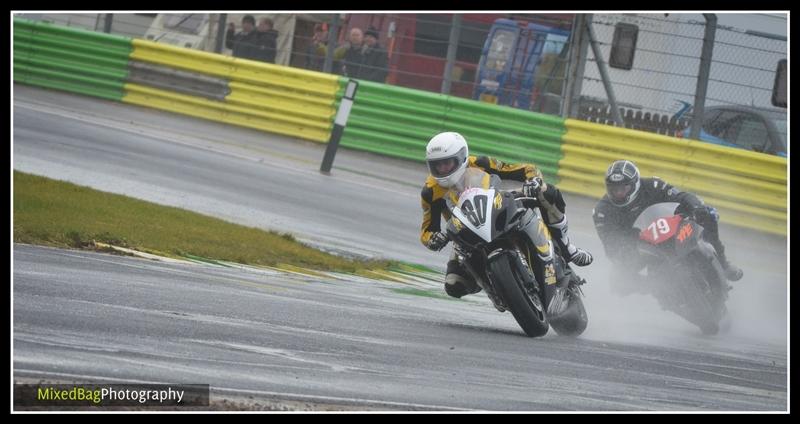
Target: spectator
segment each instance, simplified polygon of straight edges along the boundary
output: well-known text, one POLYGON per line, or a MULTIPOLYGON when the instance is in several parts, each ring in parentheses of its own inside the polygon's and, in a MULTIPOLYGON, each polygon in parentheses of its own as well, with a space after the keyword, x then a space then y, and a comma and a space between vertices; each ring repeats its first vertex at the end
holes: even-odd
POLYGON ((378 44, 379 34, 375 28, 370 26, 364 35, 364 43, 365 47, 363 51, 364 60, 361 72, 361 78, 372 81, 384 83, 388 72, 388 53, 378 44))
POLYGON ((353 78, 361 78, 361 70, 364 60, 363 50, 365 46, 363 43, 363 31, 359 28, 355 27, 351 29, 349 39, 349 45, 345 49, 344 56, 342 60, 340 73, 345 76, 353 78))
MULTIPOLYGON (((314 29, 314 35, 309 46, 306 50, 306 63, 305 67, 310 70, 319 71, 323 71, 325 58, 326 59, 329 34, 327 24, 323 23, 317 23, 314 29)), ((335 48, 333 56, 333 67, 332 71, 340 74, 341 62, 348 47, 348 44, 335 48)))
POLYGON ((253 59, 256 57, 256 39, 257 35, 254 30, 255 26, 255 18, 251 15, 245 15, 242 19, 242 31, 235 33, 236 30, 234 22, 229 23, 225 39, 225 46, 233 51, 233 56, 238 58, 253 59))
POLYGON ((274 25, 273 20, 266 18, 261 18, 258 23, 257 30, 255 55, 254 59, 270 63, 275 63, 277 48, 278 31, 273 29, 274 25))
POLYGON ((310 70, 319 71, 323 70, 325 56, 327 52, 327 46, 328 34, 327 25, 323 23, 317 23, 314 28, 314 33, 311 42, 306 51, 306 57, 305 68, 310 70))
POLYGON ((352 28, 350 35, 350 44, 344 56, 342 74, 351 78, 361 79, 384 83, 388 70, 388 54, 377 43, 379 35, 375 28, 371 27, 364 34, 360 28, 352 28))

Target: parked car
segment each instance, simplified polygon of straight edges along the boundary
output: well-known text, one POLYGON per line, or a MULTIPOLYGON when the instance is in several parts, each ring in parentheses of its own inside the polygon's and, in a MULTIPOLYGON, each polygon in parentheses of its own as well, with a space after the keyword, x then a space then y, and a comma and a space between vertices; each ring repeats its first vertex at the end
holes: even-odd
MULTIPOLYGON (((787 157, 787 116, 786 111, 751 107, 725 105, 727 106, 706 106, 703 122, 699 136, 700 140, 722 145, 746 149, 764 153, 787 157)), ((687 128, 677 135, 679 137, 687 137, 691 129, 687 128)))

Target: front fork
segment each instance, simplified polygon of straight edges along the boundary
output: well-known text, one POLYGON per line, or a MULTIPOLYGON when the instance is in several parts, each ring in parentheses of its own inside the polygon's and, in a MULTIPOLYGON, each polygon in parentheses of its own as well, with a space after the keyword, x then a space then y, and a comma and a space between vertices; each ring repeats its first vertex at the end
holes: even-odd
POLYGON ((568 289, 569 277, 564 269, 564 265, 556 252, 550 233, 543 220, 533 209, 528 209, 525 214, 520 220, 520 232, 525 235, 518 242, 517 250, 521 253, 523 262, 531 271, 538 281, 543 283, 544 291, 543 303, 549 306, 554 298, 563 298, 561 291, 568 289))
MULTIPOLYGON (((554 311, 563 309, 566 305, 562 305, 572 274, 563 260, 557 253, 549 231, 541 217, 532 209, 528 209, 525 214, 520 220, 519 231, 524 235, 513 242, 512 248, 516 250, 523 266, 527 268, 544 289, 542 301, 548 308, 552 307, 554 311), (557 300, 551 305, 553 299, 557 300)), ((487 258, 484 254, 480 259, 471 257, 469 253, 462 249, 456 244, 454 248, 459 260, 481 288, 489 294, 491 299, 497 303, 502 302, 497 295, 486 274, 487 258), (473 260, 482 260, 483 264, 478 264, 484 272, 478 272, 473 260)))

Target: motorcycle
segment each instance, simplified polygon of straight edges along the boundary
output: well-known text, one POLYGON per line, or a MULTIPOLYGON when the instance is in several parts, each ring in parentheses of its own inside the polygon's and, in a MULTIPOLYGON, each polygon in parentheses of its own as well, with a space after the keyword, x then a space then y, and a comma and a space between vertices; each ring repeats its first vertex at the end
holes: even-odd
POLYGON ((639 235, 638 250, 646 265, 646 277, 649 282, 654 295, 664 309, 672 311, 700 328, 703 333, 708 335, 718 333, 721 325, 725 326, 729 325, 727 308, 725 304, 730 289, 714 247, 702 238, 703 228, 691 215, 676 212, 678 202, 662 202, 650 206, 641 212, 632 226, 640 231, 639 235))
POLYGON ((460 193, 451 190, 446 198, 451 216, 445 233, 454 244, 454 249, 459 260, 501 313, 508 309, 526 334, 531 337, 545 336, 551 325, 558 334, 576 336, 584 331, 588 323, 588 317, 581 298, 583 294, 579 286, 586 282, 576 274, 562 257, 558 244, 554 243, 537 206, 537 199, 523 196, 519 192, 499 190, 500 178, 475 168, 468 168, 463 189, 460 193))

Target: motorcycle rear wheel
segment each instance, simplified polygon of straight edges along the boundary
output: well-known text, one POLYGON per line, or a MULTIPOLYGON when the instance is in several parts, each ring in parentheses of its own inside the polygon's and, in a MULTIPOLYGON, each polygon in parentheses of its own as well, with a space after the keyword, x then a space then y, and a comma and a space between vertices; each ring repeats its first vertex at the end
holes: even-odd
POLYGON ((552 316, 549 321, 551 326, 559 335, 566 336, 577 336, 583 333, 587 327, 588 323, 588 317, 581 298, 576 292, 571 289, 567 294, 569 305, 565 311, 556 319, 552 316))

